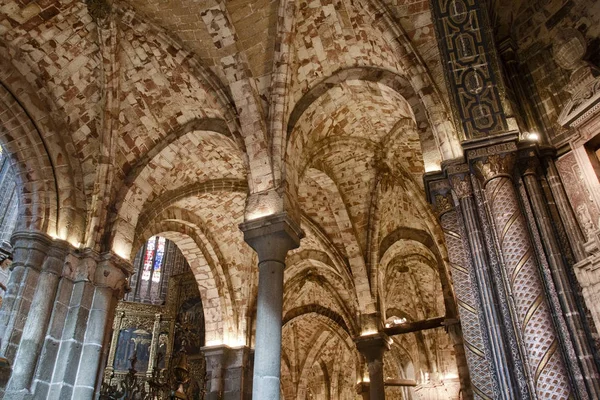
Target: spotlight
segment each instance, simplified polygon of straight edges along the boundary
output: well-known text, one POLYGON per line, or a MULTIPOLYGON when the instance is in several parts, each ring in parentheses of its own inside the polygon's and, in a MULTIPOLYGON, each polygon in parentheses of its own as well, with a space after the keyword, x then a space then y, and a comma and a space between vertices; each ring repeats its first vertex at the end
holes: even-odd
POLYGON ((530 132, 525 134, 526 140, 530 141, 535 142, 539 141, 539 134, 536 132, 530 132))

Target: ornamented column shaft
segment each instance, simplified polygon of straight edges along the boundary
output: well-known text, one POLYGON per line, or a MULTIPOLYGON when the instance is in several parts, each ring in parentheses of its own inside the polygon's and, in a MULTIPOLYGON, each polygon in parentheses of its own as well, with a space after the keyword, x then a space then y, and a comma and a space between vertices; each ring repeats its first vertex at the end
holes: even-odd
POLYGON ((561 220, 567 233, 567 237, 574 255, 577 261, 581 261, 587 257, 583 245, 586 240, 577 221, 576 217, 566 193, 554 161, 551 157, 545 157, 546 177, 560 215, 561 220))
POLYGON ((239 227, 244 233, 244 240, 257 252, 259 260, 259 280, 257 305, 255 352, 252 399, 257 400, 280 400, 280 378, 282 330, 283 286, 283 274, 285 266, 285 258, 289 250, 297 248, 303 235, 300 227, 285 214, 281 213, 245 222, 239 227))
POLYGON ((535 154, 529 154, 522 166, 523 174, 523 179, 542 241, 562 311, 569 330, 570 337, 582 372, 576 378, 585 380, 585 384, 591 398, 600 398, 600 379, 589 342, 586 336, 584 325, 567 272, 567 267, 562 256, 560 246, 554 232, 551 218, 546 207, 546 203, 538 177, 540 172, 539 160, 535 154))
MULTIPOLYGON (((505 338, 502 320, 497 305, 497 299, 494 293, 491 275, 488 266, 489 262, 483 235, 477 216, 476 204, 473 198, 473 191, 470 174, 466 165, 462 165, 449 169, 449 177, 452 189, 459 203, 465 233, 470 250, 472 266, 474 288, 478 289, 479 294, 478 299, 483 321, 481 335, 487 337, 491 361, 494 369, 498 387, 495 397, 507 400, 517 398, 518 391, 511 368, 512 362, 505 338)), ((482 350, 475 346, 472 350, 482 350)), ((482 393, 490 393, 488 389, 482 393)), ((473 338, 473 344, 477 339, 473 338)))
POLYGON ((384 353, 390 348, 389 339, 384 333, 378 333, 371 335, 361 336, 355 340, 358 350, 366 358, 369 374, 369 400, 385 400, 384 371, 384 353))
MULTIPOLYGON (((455 342, 454 337, 461 337, 463 342, 459 345, 465 350, 456 350, 465 352, 468 369, 465 378, 470 380, 472 395, 464 398, 487 399, 494 399, 494 386, 498 392, 496 378, 489 354, 487 339, 483 332, 485 325, 473 269, 473 264, 467 248, 463 225, 458 213, 454 207, 454 202, 448 181, 444 176, 440 176, 438 180, 430 182, 428 186, 430 197, 444 233, 448 255, 452 271, 452 277, 460 318, 460 326, 454 325, 459 332, 454 335, 449 331, 455 342)), ((461 376, 461 387, 464 373, 459 370, 459 376, 461 376)))
MULTIPOLYGON (((465 349, 465 342, 463 332, 460 324, 457 322, 445 327, 452 340, 454 347, 454 351, 457 367, 460 382, 460 386, 463 400, 480 399, 490 399, 493 397, 485 396, 482 393, 475 394, 473 389, 472 380, 469 370, 467 356, 467 352, 465 349)), ((490 380, 492 377, 488 373, 490 380)), ((490 386, 493 384, 490 381, 490 386)))
POLYGON ((517 322, 523 338, 527 356, 527 362, 533 386, 537 396, 541 398, 567 399, 572 395, 572 391, 548 304, 545 296, 543 284, 535 257, 535 252, 529 234, 527 225, 519 204, 517 194, 511 178, 516 158, 515 152, 511 153, 486 155, 475 160, 473 164, 477 176, 482 183, 495 225, 510 289, 516 305, 517 322))

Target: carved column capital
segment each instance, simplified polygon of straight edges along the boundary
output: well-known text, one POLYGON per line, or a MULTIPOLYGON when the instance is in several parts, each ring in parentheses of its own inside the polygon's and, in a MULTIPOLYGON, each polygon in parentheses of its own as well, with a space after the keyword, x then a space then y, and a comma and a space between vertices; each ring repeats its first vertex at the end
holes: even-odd
POLYGON ((466 173, 457 174, 450 176, 450 183, 453 191, 459 200, 473 195, 473 189, 470 178, 470 174, 466 173))
POLYGON ((383 355, 390 347, 389 338, 386 334, 379 332, 374 334, 359 336, 355 341, 358 351, 364 356, 368 363, 378 362, 383 360, 383 355))
POLYGON ((433 201, 433 205, 434 211, 439 218, 444 214, 450 211, 454 210, 454 202, 452 196, 452 194, 449 190, 448 192, 435 194, 434 200, 433 201))
POLYGON ((538 145, 539 144, 533 144, 535 145, 520 146, 517 164, 519 171, 523 176, 541 176, 543 173, 543 166, 542 161, 545 155, 549 153, 549 150, 538 145))
POLYGON ((438 218, 450 211, 454 210, 454 200, 452 196, 451 188, 448 180, 444 173, 437 173, 434 175, 427 175, 425 178, 425 182, 429 200, 432 206, 434 212, 438 218))
POLYGON ((472 196, 473 192, 470 176, 470 172, 468 164, 461 162, 461 163, 449 165, 447 166, 446 171, 448 178, 449 184, 454 194, 458 200, 468 197, 472 196))
POLYGON ((473 165, 474 172, 478 179, 484 184, 495 178, 504 177, 512 178, 516 160, 516 153, 505 153, 503 154, 492 154, 479 159, 474 160, 473 165))
POLYGON ((531 157, 524 158, 519 161, 519 170, 523 176, 528 176, 530 175, 535 176, 539 176, 541 171, 541 164, 539 159, 536 155, 531 157))

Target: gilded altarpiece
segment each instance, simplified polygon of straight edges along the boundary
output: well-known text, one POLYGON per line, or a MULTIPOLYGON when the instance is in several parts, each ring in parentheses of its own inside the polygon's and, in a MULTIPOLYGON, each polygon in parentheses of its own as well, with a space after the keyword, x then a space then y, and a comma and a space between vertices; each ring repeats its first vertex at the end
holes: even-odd
POLYGON ((107 365, 104 376, 106 381, 117 382, 125 378, 131 366, 131 359, 135 356, 135 369, 139 378, 145 380, 151 377, 154 369, 169 369, 171 363, 175 361, 178 353, 185 347, 192 380, 201 384, 205 379, 205 362, 201 349, 204 345, 204 314, 196 280, 191 272, 170 276, 167 297, 164 305, 154 305, 122 301, 118 304, 107 365))

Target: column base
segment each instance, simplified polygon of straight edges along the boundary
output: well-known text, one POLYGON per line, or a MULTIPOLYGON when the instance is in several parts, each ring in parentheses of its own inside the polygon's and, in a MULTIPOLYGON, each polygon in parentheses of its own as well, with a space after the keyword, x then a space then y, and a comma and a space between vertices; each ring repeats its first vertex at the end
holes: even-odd
POLYGON ((250 400, 252 391, 253 353, 252 349, 245 346, 232 348, 225 345, 205 347, 201 350, 205 356, 206 360, 207 383, 205 400, 250 400))

